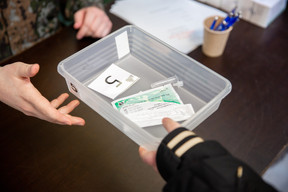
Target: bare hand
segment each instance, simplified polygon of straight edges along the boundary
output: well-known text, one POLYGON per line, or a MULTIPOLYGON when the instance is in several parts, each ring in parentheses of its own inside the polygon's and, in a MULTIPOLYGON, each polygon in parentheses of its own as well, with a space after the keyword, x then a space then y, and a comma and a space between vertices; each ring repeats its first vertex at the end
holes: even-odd
POLYGON ((62 94, 57 98, 50 102, 44 97, 41 94, 33 85, 29 79, 34 76, 38 73, 39 69, 39 65, 35 64, 31 65, 20 62, 15 63, 11 64, 0 68, 0 100, 10 106, 20 111, 29 116, 33 116, 53 123, 71 125, 83 125, 86 123, 82 118, 69 115, 69 113, 73 111, 79 104, 79 100, 73 100, 68 104, 59 108, 58 107, 70 96, 66 93, 62 94))
POLYGON ((74 24, 74 28, 79 30, 76 37, 78 39, 82 39, 83 37, 87 37, 89 36, 95 38, 100 38, 105 36, 110 32, 112 27, 112 23, 109 18, 103 10, 95 6, 91 6, 89 7, 83 8, 78 11, 74 14, 74 18, 75 22, 74 24))
MULTIPOLYGON (((139 149, 139 154, 144 163, 145 163, 153 167, 154 170, 157 171, 156 158, 156 151, 148 151, 144 148, 140 146, 139 149)), ((180 127, 180 124, 177 122, 176 122, 169 118, 163 118, 162 123, 165 129, 169 132, 173 131, 175 129, 180 127)))

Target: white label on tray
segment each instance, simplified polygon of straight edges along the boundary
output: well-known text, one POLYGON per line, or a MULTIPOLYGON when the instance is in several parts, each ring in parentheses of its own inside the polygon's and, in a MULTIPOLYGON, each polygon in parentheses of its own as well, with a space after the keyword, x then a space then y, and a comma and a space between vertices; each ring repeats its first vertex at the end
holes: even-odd
POLYGON ((91 83, 87 86, 90 88, 112 99, 116 98, 116 97, 122 93, 139 80, 139 77, 136 76, 122 69, 116 65, 112 64, 98 77, 91 83))
POLYGON ((117 48, 118 58, 120 59, 126 55, 130 53, 129 44, 128 38, 127 31, 124 32, 119 35, 115 37, 116 46, 117 48))

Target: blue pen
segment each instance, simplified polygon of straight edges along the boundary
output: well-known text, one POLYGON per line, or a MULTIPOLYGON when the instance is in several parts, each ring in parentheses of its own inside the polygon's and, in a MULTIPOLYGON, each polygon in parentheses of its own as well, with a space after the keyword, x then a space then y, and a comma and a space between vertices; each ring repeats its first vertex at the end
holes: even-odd
POLYGON ((230 13, 230 14, 235 15, 237 9, 237 5, 230 13))
POLYGON ((225 17, 227 18, 223 18, 225 19, 217 26, 215 30, 218 31, 222 31, 224 27, 228 24, 233 17, 234 16, 230 13, 225 17))
POLYGON ((224 22, 223 20, 221 28, 220 27, 219 31, 223 31, 229 28, 227 27, 229 23, 228 24, 225 20, 224 22))
POLYGON ((223 18, 225 19, 217 26, 215 30, 218 31, 223 31, 227 29, 233 25, 233 24, 239 20, 239 16, 240 16, 239 12, 236 13, 236 11, 237 7, 236 7, 228 14, 229 15, 225 17, 227 18, 223 18))
POLYGON ((237 16, 233 17, 231 21, 228 23, 227 28, 227 29, 232 26, 237 22, 238 22, 240 17, 241 17, 240 13, 237 13, 237 16))
POLYGON ((213 30, 218 19, 218 17, 216 15, 210 27, 211 30, 213 30))
POLYGON ((234 10, 234 8, 225 18, 216 28, 216 31, 221 31, 226 23, 229 23, 232 18, 233 18, 234 10))
POLYGON ((223 19, 228 23, 233 17, 233 13, 231 11, 228 15, 228 16, 225 17, 227 18, 223 19))
POLYGON ((228 24, 225 20, 225 18, 216 28, 215 30, 217 31, 221 31, 225 30, 225 28, 227 25, 228 24))
POLYGON ((237 22, 239 17, 237 17, 239 16, 235 17, 229 22, 227 27, 229 27, 233 25, 233 24, 237 22))

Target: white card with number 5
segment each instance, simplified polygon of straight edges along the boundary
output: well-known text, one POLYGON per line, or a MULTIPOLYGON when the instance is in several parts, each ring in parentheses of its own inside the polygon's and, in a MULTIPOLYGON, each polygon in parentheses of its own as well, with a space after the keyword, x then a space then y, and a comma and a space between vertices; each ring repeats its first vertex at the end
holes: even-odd
POLYGON ((111 64, 104 72, 88 85, 88 87, 112 99, 114 99, 115 98, 126 90, 139 80, 139 77, 136 76, 126 71, 114 64, 111 64))

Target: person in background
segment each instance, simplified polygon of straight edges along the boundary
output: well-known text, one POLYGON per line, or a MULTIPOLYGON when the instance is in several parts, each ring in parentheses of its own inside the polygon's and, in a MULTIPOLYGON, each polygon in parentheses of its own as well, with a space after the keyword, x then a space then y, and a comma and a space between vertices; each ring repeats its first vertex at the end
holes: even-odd
POLYGON ((154 168, 154 170, 158 171, 163 178, 167 182, 163 189, 166 192, 205 192, 275 192, 276 190, 262 179, 259 175, 244 162, 232 156, 225 148, 215 141, 205 141, 193 132, 187 129, 182 127, 176 122, 168 118, 163 118, 163 125, 169 133, 162 141, 157 151, 147 151, 144 147, 139 147, 139 154, 143 161, 154 168))
POLYGON ((73 27, 78 31, 76 37, 78 39, 85 37, 101 38, 108 34, 112 28, 112 24, 109 18, 106 14, 103 8, 103 5, 100 0, 28 0, 24 1, 14 0, 1 0, 0 5, 0 61, 8 57, 19 53, 41 41, 54 34, 64 25, 71 25, 74 23, 73 27))
MULTIPOLYGON (((66 25, 73 25, 74 29, 78 30, 76 36, 77 39, 81 39, 84 37, 100 38, 105 36, 111 31, 112 25, 111 21, 104 11, 102 2, 98 0, 29 0, 25 1, 13 0, 0 0, 0 61, 6 59, 27 49, 56 33, 62 27, 66 25)), ((57 98, 49 102, 31 83, 30 78, 35 76, 38 72, 40 68, 40 64, 28 64, 21 62, 17 62, 0 67, 0 101, 22 112, 27 115, 36 117, 53 123, 69 125, 84 125, 85 121, 82 118, 69 115, 79 103, 77 99, 64 106, 59 107, 68 97, 67 93, 62 94, 57 98)))

